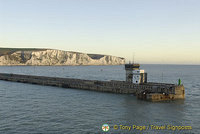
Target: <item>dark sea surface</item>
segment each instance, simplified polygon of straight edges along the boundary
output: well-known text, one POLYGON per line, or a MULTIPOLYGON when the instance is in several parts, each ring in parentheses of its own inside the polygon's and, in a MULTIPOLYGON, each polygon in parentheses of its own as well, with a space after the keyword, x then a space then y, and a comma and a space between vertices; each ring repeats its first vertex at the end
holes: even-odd
MULTIPOLYGON (((177 83, 179 78, 181 79, 185 87, 186 96, 185 100, 170 101, 164 102, 150 102, 139 100, 133 95, 129 95, 106 93, 92 91, 73 89, 67 89, 55 87, 35 85, 11 82, 4 81, 0 81, 0 134, 67 134, 104 133, 148 133, 152 134, 173 133, 191 133, 200 134, 200 66, 196 65, 142 65, 140 66, 148 72, 148 81, 172 83, 177 83), (135 125, 140 126, 147 126, 151 125, 160 126, 166 125, 179 126, 191 126, 193 130, 156 130, 152 129, 144 130, 124 130, 120 129, 120 125, 129 126, 135 125), (101 126, 106 123, 110 126, 110 130, 107 132, 102 132, 101 126), (117 130, 112 127, 115 125, 119 126, 117 130)), ((125 73, 124 66, 35 66, 0 66, 0 73, 11 73, 62 77, 103 80, 125 80, 125 73)))

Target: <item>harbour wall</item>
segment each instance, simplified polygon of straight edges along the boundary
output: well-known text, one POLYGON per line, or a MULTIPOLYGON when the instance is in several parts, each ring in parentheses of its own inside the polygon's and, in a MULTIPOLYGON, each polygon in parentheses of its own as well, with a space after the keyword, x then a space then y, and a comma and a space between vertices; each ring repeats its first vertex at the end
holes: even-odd
POLYGON ((126 94, 133 94, 137 95, 139 99, 141 99, 156 100, 157 96, 163 94, 170 96, 168 95, 174 96, 169 98, 170 99, 181 99, 185 97, 184 95, 183 97, 184 88, 182 85, 178 86, 174 84, 158 83, 150 83, 136 84, 130 83, 123 81, 112 81, 114 80, 108 81, 88 80, 78 79, 66 78, 50 77, 42 76, 24 75, 16 74, 0 73, 0 80, 25 83, 35 84, 49 86, 54 86, 58 87, 67 88, 79 89, 96 91, 105 92, 115 93, 126 94), (156 98, 155 96, 157 93, 156 98))

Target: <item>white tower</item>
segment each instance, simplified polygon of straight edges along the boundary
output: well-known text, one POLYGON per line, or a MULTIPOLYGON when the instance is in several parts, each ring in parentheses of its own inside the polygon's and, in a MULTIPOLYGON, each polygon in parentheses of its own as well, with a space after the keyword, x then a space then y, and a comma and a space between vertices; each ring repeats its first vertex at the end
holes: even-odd
POLYGON ((142 83, 146 83, 147 81, 147 72, 146 74, 144 70, 139 70, 141 69, 137 70, 133 70, 133 83, 138 84, 142 83))

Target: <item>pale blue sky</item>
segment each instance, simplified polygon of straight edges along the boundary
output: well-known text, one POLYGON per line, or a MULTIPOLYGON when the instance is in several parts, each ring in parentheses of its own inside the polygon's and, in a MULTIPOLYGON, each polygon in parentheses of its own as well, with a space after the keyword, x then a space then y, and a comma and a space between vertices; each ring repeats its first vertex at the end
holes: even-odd
POLYGON ((0 47, 15 47, 38 48, 52 48, 69 51, 76 51, 88 53, 92 53, 105 54, 125 57, 127 61, 132 60, 133 53, 135 53, 135 60, 140 63, 183 64, 200 64, 200 0, 0 0, 0 47))

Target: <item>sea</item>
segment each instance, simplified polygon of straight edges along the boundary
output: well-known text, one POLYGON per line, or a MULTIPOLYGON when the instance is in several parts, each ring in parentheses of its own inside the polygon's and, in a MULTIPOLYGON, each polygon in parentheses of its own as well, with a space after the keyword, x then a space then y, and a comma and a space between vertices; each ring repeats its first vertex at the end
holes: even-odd
MULTIPOLYGON (((0 134, 91 134, 99 133, 106 134, 127 134, 131 133, 136 134, 169 134, 173 133, 182 134, 200 134, 200 65, 157 65, 143 64, 140 68, 145 70, 148 74, 148 81, 153 82, 172 83, 177 84, 179 78, 185 87, 185 99, 181 100, 158 102, 150 102, 142 100, 138 100, 134 95, 107 93, 76 89, 71 89, 47 86, 36 85, 13 82, 3 81, 0 80, 0 134)), ((0 66, 0 73, 26 74, 33 75, 57 77, 107 81, 112 80, 125 80, 125 69, 123 65, 117 66, 0 66)))

